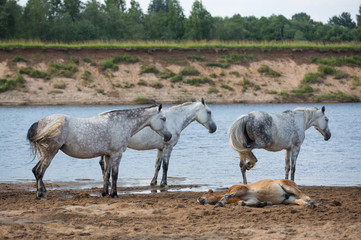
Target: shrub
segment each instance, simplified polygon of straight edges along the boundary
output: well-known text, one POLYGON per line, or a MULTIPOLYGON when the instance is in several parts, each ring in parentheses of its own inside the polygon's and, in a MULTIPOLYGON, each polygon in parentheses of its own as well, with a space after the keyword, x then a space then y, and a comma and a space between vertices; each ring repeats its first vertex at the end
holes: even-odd
POLYGON ((178 74, 170 78, 170 81, 173 83, 181 82, 183 79, 183 75, 180 73, 178 73, 178 74))
POLYGON ((7 78, 0 79, 0 92, 4 92, 9 90, 13 90, 18 88, 21 87, 21 88, 25 87, 25 81, 23 77, 19 74, 18 74, 15 80, 13 79, 5 79, 7 78))
POLYGON ((141 97, 137 97, 134 101, 135 101, 135 103, 140 105, 149 104, 154 104, 156 101, 154 99, 141 97))
POLYGON ((237 76, 235 77, 240 77, 240 73, 236 71, 232 71, 228 74, 233 75, 237 76))
POLYGON ((231 53, 231 54, 222 58, 218 59, 219 62, 226 64, 243 64, 250 60, 252 60, 256 59, 254 55, 250 55, 234 53, 231 53))
POLYGON ((302 88, 297 89, 293 89, 292 92, 296 94, 301 95, 305 93, 309 93, 313 92, 313 88, 308 84, 306 84, 301 87, 302 88))
POLYGON ((132 57, 129 55, 125 55, 121 56, 119 55, 115 55, 112 60, 114 64, 122 62, 127 63, 134 63, 139 62, 139 58, 137 57, 132 57))
POLYGON ((220 63, 214 62, 210 62, 205 64, 207 65, 205 66, 212 67, 227 68, 231 65, 228 63, 220 63))
POLYGON ((175 73, 171 71, 166 71, 164 72, 160 72, 159 74, 162 79, 167 79, 175 76, 175 73))
POLYGON ((33 69, 32 67, 28 67, 24 68, 20 68, 19 71, 20 74, 26 74, 34 78, 37 78, 50 79, 50 75, 48 73, 33 69))
POLYGON ((215 87, 211 87, 210 89, 209 87, 208 94, 217 93, 220 91, 215 87))
POLYGON ((334 67, 326 65, 320 65, 318 68, 319 72, 320 72, 325 75, 332 75, 336 73, 337 71, 334 67))
POLYGON ((320 73, 315 72, 317 73, 310 72, 312 73, 309 73, 305 74, 303 81, 305 83, 311 83, 309 84, 319 83, 323 82, 323 75, 320 73))
POLYGON ((79 60, 78 59, 73 57, 69 57, 68 60, 72 63, 78 65, 79 64, 79 60))
POLYGON ((118 66, 112 62, 114 61, 110 59, 105 59, 107 60, 103 60, 101 63, 103 71, 104 70, 105 70, 109 68, 113 69, 114 70, 118 70, 118 66))
POLYGON ((268 76, 274 77, 278 77, 282 75, 280 73, 273 70, 268 66, 267 65, 263 65, 257 69, 258 72, 262 74, 264 74, 268 76))
POLYGON ((155 66, 148 66, 142 65, 141 68, 141 72, 140 72, 141 74, 146 73, 152 73, 156 74, 160 72, 159 71, 155 66))
POLYGON ((24 58, 19 56, 15 56, 12 61, 15 62, 27 62, 24 58))
POLYGON ((228 85, 226 84, 221 84, 221 86, 219 87, 226 89, 230 91, 233 91, 234 89, 228 85))
POLYGON ((359 102, 359 98, 355 95, 350 95, 346 94, 341 91, 337 91, 339 92, 330 92, 329 94, 325 94, 318 97, 317 100, 318 101, 329 101, 346 102, 359 102))
POLYGON ((150 86, 157 89, 163 88, 163 84, 162 83, 158 81, 155 81, 151 83, 150 86))
POLYGON ((147 86, 148 84, 145 80, 141 79, 140 79, 137 84, 137 85, 142 86, 147 86))
POLYGON ((190 66, 187 66, 185 69, 180 72, 182 75, 183 76, 197 76, 201 73, 198 70, 190 68, 190 66))
POLYGON ((92 60, 88 57, 83 57, 83 61, 88 63, 92 63, 92 60))
POLYGON ((277 90, 266 90, 266 93, 269 94, 278 94, 277 90))
POLYGON ((254 86, 254 90, 257 91, 261 89, 259 85, 255 84, 254 86))
POLYGON ((183 82, 187 84, 199 86, 199 85, 209 83, 207 84, 213 85, 215 84, 214 81, 209 78, 205 76, 200 77, 202 78, 191 78, 187 79, 184 81, 183 82))
POLYGON ((66 83, 64 82, 54 82, 53 87, 56 89, 65 89, 66 87, 66 83))
POLYGON ((197 61, 202 61, 206 58, 203 56, 194 55, 191 55, 187 56, 187 59, 197 61))
POLYGON ((54 63, 50 63, 50 71, 49 69, 50 74, 55 74, 61 76, 67 77, 69 78, 73 77, 73 76, 78 69, 77 68, 75 65, 67 65, 54 63))

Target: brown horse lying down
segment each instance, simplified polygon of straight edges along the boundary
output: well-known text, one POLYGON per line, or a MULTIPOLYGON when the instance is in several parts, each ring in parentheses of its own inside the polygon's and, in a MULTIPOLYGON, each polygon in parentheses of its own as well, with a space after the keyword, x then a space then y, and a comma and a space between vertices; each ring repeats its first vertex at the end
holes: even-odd
POLYGON ((207 203, 209 204, 216 205, 216 207, 223 206, 227 204, 240 202, 241 206, 254 206, 261 207, 274 204, 296 204, 306 206, 311 206, 315 207, 316 205, 309 197, 299 190, 298 186, 293 181, 286 179, 280 179, 272 180, 268 179, 266 180, 262 180, 252 184, 240 185, 235 185, 231 186, 225 195, 217 195, 211 190, 210 190, 197 200, 202 205, 207 203))

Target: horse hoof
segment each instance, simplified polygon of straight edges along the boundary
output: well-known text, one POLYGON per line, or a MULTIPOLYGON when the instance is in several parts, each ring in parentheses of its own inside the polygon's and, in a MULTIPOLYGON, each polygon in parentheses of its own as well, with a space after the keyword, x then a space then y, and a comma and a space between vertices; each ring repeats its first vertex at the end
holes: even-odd
POLYGON ((45 193, 37 193, 36 199, 39 200, 47 200, 45 193))
POLYGON ((110 195, 112 199, 113 198, 118 198, 118 197, 117 193, 112 194, 110 195))
POLYGON ((105 197, 109 195, 108 193, 104 192, 102 192, 102 197, 105 197))
POLYGON ((215 208, 220 207, 224 207, 224 204, 219 202, 215 205, 215 208))

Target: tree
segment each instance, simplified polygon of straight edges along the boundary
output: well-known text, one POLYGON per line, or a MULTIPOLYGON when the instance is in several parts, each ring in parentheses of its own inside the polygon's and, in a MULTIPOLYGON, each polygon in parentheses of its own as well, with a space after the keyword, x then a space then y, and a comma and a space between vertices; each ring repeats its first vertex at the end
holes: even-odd
POLYGON ((73 22, 79 19, 80 12, 81 8, 81 1, 79 0, 62 0, 64 1, 63 8, 64 6, 64 11, 68 13, 71 17, 73 22))
POLYGON ((23 25, 23 29, 22 30, 25 38, 30 39, 34 39, 49 40, 49 31, 50 27, 49 22, 50 11, 49 2, 46 0, 29 0, 25 7, 22 21, 23 25))
POLYGON ((18 33, 20 29, 21 23, 22 7, 17 4, 16 0, 1 0, 0 3, 0 39, 8 39, 18 37, 18 33))
POLYGON ((125 0, 104 0, 105 5, 105 9, 106 11, 110 11, 110 9, 114 9, 112 8, 119 10, 124 13, 126 10, 126 4, 125 0))
POLYGON ((144 39, 144 19, 145 17, 143 12, 138 2, 134 0, 131 0, 130 5, 130 7, 127 12, 125 16, 126 26, 126 33, 124 36, 125 39, 135 39, 139 40, 140 39, 144 39))
POLYGON ((330 18, 328 23, 331 25, 336 25, 347 28, 351 29, 356 28, 356 23, 352 20, 351 15, 351 14, 347 12, 343 12, 340 16, 334 16, 331 18, 330 18))
POLYGON ((190 15, 187 21, 186 22, 186 38, 192 39, 195 40, 200 40, 209 39, 212 28, 212 17, 210 13, 205 9, 201 1, 197 0, 195 0, 195 1, 192 6, 192 10, 190 15))

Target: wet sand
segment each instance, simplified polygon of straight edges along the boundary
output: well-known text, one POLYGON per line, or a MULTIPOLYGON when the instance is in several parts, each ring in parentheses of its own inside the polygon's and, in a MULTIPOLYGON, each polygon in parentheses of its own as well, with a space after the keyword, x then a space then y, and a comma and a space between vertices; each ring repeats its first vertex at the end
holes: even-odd
MULTIPOLYGON (((118 199, 100 197, 101 188, 81 189, 72 190, 70 186, 62 186, 45 183, 48 188, 58 189, 47 191, 48 200, 36 200, 34 184, 14 184, 0 183, 0 239, 360 239, 361 233, 361 187, 301 186, 301 190, 320 203, 317 208, 309 208, 291 205, 277 205, 258 208, 230 205, 223 208, 215 208, 210 205, 200 206, 196 200, 202 193, 198 192, 169 191, 163 192, 157 191, 147 194, 134 194, 135 191, 150 191, 150 187, 136 188, 119 188, 120 195, 118 199)), ((169 189, 171 190, 180 189, 179 185, 169 189)))

